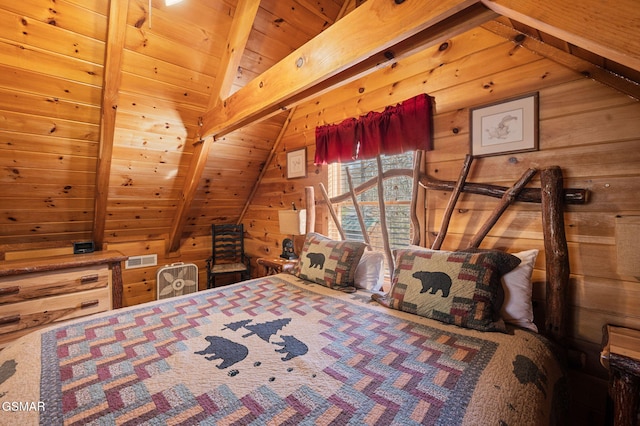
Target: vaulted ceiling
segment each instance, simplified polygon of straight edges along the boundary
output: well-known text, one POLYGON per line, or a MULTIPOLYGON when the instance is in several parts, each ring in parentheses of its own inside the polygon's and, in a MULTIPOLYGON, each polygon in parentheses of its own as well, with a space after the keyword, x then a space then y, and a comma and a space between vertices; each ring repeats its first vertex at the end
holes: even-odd
POLYGON ((512 40, 515 48, 527 48, 639 99, 640 71, 639 13, 633 0, 617 1, 615 9, 595 0, 587 0, 577 5, 509 0, 484 1, 354 0, 188 0, 166 7, 163 0, 1 0, 0 5, 0 177, 0 252, 12 247, 51 246, 70 241, 94 240, 98 243, 166 237, 168 250, 176 250, 185 236, 208 234, 210 223, 240 221, 264 167, 278 145, 295 106, 322 93, 480 25, 509 39, 515 30, 520 34, 512 40))

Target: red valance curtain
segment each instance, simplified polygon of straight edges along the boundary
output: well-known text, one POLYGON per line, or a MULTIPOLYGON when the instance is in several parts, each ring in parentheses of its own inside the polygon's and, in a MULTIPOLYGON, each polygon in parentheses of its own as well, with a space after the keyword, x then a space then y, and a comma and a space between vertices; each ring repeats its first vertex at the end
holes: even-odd
POLYGON ((395 106, 388 106, 381 112, 371 112, 358 118, 350 118, 338 124, 321 126, 317 127, 315 132, 316 142, 315 164, 328 164, 336 162, 347 162, 363 159, 370 159, 382 154, 390 155, 419 149, 424 150, 432 150, 431 126, 432 120, 432 98, 424 93, 413 98, 406 100, 395 106))

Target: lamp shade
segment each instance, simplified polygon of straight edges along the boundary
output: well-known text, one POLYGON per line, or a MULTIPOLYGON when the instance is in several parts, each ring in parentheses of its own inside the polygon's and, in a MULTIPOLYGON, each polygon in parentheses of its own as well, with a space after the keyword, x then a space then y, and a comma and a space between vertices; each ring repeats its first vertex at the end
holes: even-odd
POLYGON ((302 209, 303 210, 279 210, 279 220, 280 232, 281 234, 296 235, 302 235, 306 233, 306 210, 302 209))

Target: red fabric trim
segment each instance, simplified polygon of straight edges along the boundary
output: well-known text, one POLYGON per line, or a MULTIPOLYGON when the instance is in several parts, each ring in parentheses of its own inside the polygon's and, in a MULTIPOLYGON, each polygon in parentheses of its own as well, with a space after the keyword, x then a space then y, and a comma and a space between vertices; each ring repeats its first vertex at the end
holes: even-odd
POLYGON ((370 159, 382 154, 390 155, 419 149, 424 150, 432 150, 432 98, 425 93, 404 101, 396 106, 388 106, 381 112, 371 112, 357 119, 353 118, 348 119, 338 124, 321 126, 317 127, 315 132, 316 142, 315 164, 328 164, 336 162, 349 162, 358 159, 370 159))
POLYGON ((353 161, 356 154, 356 147, 355 142, 358 124, 356 118, 350 118, 337 125, 332 125, 316 127, 316 150, 314 164, 327 164, 330 162, 344 162, 353 161))

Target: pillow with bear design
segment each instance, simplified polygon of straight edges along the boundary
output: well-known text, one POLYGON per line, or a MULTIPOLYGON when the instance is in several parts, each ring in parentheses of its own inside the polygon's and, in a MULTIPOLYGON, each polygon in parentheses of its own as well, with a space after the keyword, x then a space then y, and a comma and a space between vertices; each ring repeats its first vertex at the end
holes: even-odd
POLYGON ((390 291, 385 299, 389 307, 463 327, 484 331, 505 331, 505 325, 499 314, 500 306, 501 275, 513 269, 520 263, 520 259, 510 254, 493 252, 487 253, 454 252, 424 249, 400 249, 395 251, 396 265, 390 291))
POLYGON ((295 274, 300 278, 333 288, 354 286, 356 268, 365 248, 365 243, 354 241, 337 241, 316 233, 308 233, 305 240, 295 274))
MULTIPOLYGON (((532 275, 539 249, 530 249, 524 251, 511 253, 521 260, 520 264, 514 269, 504 274, 501 279, 504 292, 504 300, 500 311, 502 317, 506 323, 512 324, 538 333, 537 325, 533 322, 534 318, 532 302, 532 275)), ((467 248, 460 251, 471 252, 479 252, 500 251, 492 249, 467 248)))

